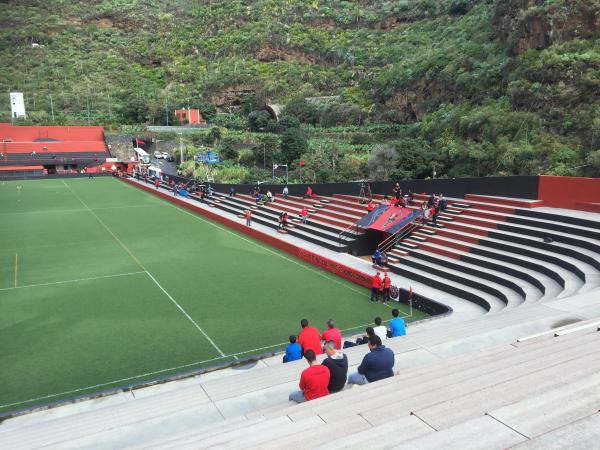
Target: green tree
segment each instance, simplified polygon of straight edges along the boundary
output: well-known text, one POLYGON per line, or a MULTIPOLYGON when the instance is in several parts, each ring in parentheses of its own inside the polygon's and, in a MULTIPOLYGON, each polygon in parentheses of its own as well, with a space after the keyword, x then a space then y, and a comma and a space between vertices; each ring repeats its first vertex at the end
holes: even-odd
POLYGON ((388 181, 396 166, 398 157, 394 148, 388 145, 383 145, 379 144, 374 146, 368 164, 370 176, 374 181, 388 181))
POLYGON ((285 162, 285 163, 289 164, 298 159, 308 148, 308 142, 304 132, 299 128, 289 128, 281 134, 281 155, 285 162))

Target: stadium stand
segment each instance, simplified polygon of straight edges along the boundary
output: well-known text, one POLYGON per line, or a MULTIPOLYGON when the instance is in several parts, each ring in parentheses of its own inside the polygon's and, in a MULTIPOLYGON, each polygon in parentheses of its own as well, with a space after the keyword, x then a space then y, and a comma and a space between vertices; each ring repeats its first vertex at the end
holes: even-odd
MULTIPOLYGON (((407 337, 390 339, 386 343, 395 353, 400 375, 299 405, 290 405, 286 393, 295 388, 300 371, 306 366, 303 360, 281 365, 279 357, 264 360, 246 370, 223 370, 165 385, 158 385, 97 400, 68 406, 59 414, 44 411, 8 421, 0 427, 0 444, 5 448, 36 448, 43 445, 65 448, 105 447, 162 448, 294 448, 365 448, 409 447, 414 448, 506 448, 521 444, 540 449, 550 432, 564 439, 577 433, 576 441, 587 448, 598 439, 599 428, 593 428, 600 405, 596 394, 600 385, 598 310, 596 291, 580 295, 572 303, 559 300, 525 306, 512 311, 454 324, 429 322, 412 326, 407 337), (560 328, 560 333, 552 333, 552 325, 568 318, 579 317, 572 311, 585 302, 596 305, 596 318, 560 328)), ((346 350, 353 370, 367 349, 362 346, 346 350)))
MULTIPOLYGON (((395 352, 397 376, 298 405, 288 403, 287 394, 296 388, 304 360, 282 365, 280 355, 164 384, 124 390, 109 396, 15 417, 0 425, 0 448, 37 448, 43 446, 66 448, 104 447, 109 448, 368 448, 595 448, 600 436, 600 354, 600 220, 591 213, 585 217, 542 211, 537 201, 469 195, 462 199, 448 198, 449 208, 440 215, 440 227, 422 226, 396 245, 390 268, 403 282, 450 305, 456 313, 447 318, 410 325, 407 336, 388 340, 384 343, 395 352), (468 310, 480 312, 469 316, 468 310)), ((354 196, 341 195, 303 199, 297 196, 258 207, 251 196, 217 193, 200 203, 198 196, 186 201, 241 221, 240 214, 250 207, 261 231, 300 243, 369 273, 370 263, 347 254, 349 241, 337 239, 345 235, 350 241, 364 231, 351 228, 353 223, 365 213, 354 196), (277 235, 277 217, 282 210, 296 217, 303 204, 313 209, 308 225, 294 222, 287 235, 277 235)), ((354 371, 368 349, 364 345, 344 350, 354 371)), ((415 201, 423 201, 427 196, 415 194, 415 201)))
POLYGON ((31 175, 31 170, 44 170, 48 173, 58 173, 69 170, 77 171, 85 167, 100 165, 110 156, 104 138, 104 127, 92 126, 14 126, 9 123, 0 123, 0 167, 4 168, 5 175, 18 176, 31 175), (27 170, 23 167, 35 167, 27 170))

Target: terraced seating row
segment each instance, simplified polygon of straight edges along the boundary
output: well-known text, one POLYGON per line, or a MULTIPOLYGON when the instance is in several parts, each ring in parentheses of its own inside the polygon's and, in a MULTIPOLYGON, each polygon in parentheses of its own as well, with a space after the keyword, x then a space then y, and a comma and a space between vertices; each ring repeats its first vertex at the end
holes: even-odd
POLYGON ((303 204, 290 199, 284 202, 279 199, 272 203, 262 206, 258 206, 252 197, 241 194, 231 197, 217 192, 211 197, 204 198, 206 203, 220 209, 242 217, 246 210, 251 209, 254 222, 277 229, 279 224, 279 214, 283 211, 288 212, 290 221, 285 233, 311 242, 337 252, 347 252, 352 241, 358 237, 363 231, 352 227, 353 222, 339 219, 340 213, 314 209, 307 224, 302 224, 298 217, 303 204), (344 238, 340 241, 340 233, 344 238))
MULTIPOLYGON (((426 226, 399 243, 391 253, 399 256, 399 261, 391 261, 390 268, 395 272, 410 278, 431 276, 432 282, 440 285, 458 283, 470 287, 472 295, 487 293, 511 307, 526 301, 535 301, 583 292, 600 285, 600 224, 588 220, 578 223, 560 221, 561 216, 536 213, 534 218, 518 214, 522 210, 503 204, 509 200, 504 198, 497 204, 451 199, 448 202, 463 213, 459 214, 440 213, 440 219, 445 221, 445 229, 426 226)), ((414 198, 425 201, 428 196, 416 194, 414 198)))
POLYGON ((527 345, 502 345, 432 361, 403 370, 399 376, 298 405, 278 405, 247 414, 244 419, 230 419, 215 426, 204 427, 181 435, 155 441, 149 448, 205 448, 216 446, 224 448, 354 448, 505 448, 520 444, 536 449, 548 443, 547 434, 564 434, 593 447, 599 432, 594 426, 600 423, 596 418, 600 405, 595 394, 600 387, 600 357, 595 350, 600 343, 600 334, 595 327, 589 326, 577 332, 553 338, 529 341, 527 345))

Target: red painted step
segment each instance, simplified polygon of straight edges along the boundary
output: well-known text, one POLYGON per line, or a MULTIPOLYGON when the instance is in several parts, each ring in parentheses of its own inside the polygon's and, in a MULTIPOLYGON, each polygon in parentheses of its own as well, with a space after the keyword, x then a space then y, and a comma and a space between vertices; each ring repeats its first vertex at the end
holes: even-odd
POLYGON ((470 251, 470 246, 468 243, 474 244, 478 244, 479 239, 474 238, 465 236, 461 236, 458 234, 453 234, 446 232, 443 230, 445 234, 439 233, 439 237, 437 236, 433 236, 428 239, 428 243, 429 242, 456 249, 462 251, 470 251), (446 234, 448 238, 462 241, 466 242, 464 244, 456 242, 449 241, 442 238, 446 234))
MULTIPOLYGON (((452 224, 457 223, 469 224, 486 228, 493 229, 497 229, 497 223, 488 221, 486 220, 471 216, 460 216, 455 219, 455 221, 451 222, 452 224)), ((447 226, 451 223, 447 222, 444 224, 447 226)))
POLYGON ((502 221, 506 221, 507 214, 505 213, 489 211, 480 210, 468 208, 463 210, 462 215, 465 216, 471 216, 484 218, 493 220, 502 221))
POLYGON ((468 225, 454 222, 452 223, 446 223, 446 229, 454 230, 479 235, 487 238, 489 231, 470 227, 468 225))
POLYGON ((524 208, 531 208, 543 206, 544 203, 543 200, 533 200, 523 199, 504 197, 499 197, 486 195, 470 194, 465 195, 465 200, 469 200, 482 202, 491 203, 502 205, 512 206, 524 208))
POLYGON ((456 259, 460 259, 460 254, 457 253, 453 251, 449 248, 445 249, 441 249, 437 247, 431 246, 426 243, 421 244, 421 249, 437 254, 444 256, 445 256, 456 259))

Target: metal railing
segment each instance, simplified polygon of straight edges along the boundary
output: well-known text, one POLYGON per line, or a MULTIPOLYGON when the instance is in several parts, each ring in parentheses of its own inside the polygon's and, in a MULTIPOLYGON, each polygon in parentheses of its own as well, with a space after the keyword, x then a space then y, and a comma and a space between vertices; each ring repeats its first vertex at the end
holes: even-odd
POLYGON ((352 237, 349 233, 349 232, 353 230, 356 235, 358 234, 358 225, 356 224, 352 224, 338 234, 338 246, 340 247, 352 237))
POLYGON ((406 225, 397 232, 387 238, 379 244, 380 251, 387 253, 389 249, 393 248, 398 242, 406 237, 416 229, 419 227, 419 218, 415 218, 415 219, 406 225))

